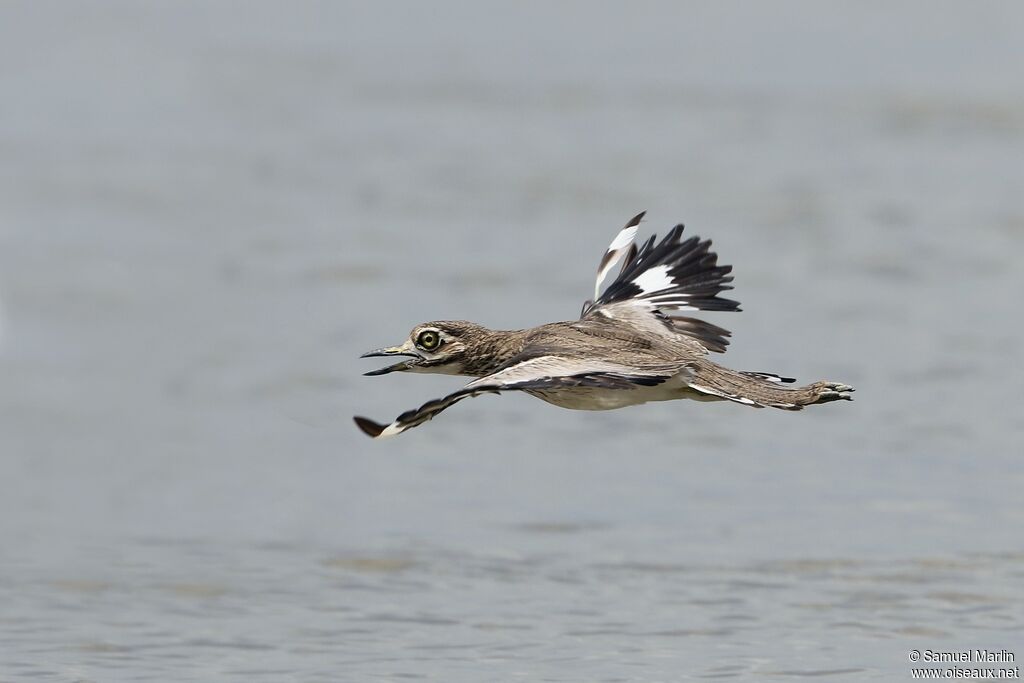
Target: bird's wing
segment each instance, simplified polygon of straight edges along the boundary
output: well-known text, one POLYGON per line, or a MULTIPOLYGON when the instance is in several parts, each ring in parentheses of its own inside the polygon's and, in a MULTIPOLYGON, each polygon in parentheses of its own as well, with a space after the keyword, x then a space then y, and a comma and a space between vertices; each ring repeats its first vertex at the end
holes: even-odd
POLYGON ((616 236, 606 251, 599 263, 594 289, 594 300, 585 303, 584 310, 599 298, 601 285, 610 271, 619 261, 628 256, 627 252, 635 253, 636 249, 634 242, 638 227, 646 212, 644 211, 632 218, 616 236))
POLYGON ((654 235, 638 248, 631 242, 641 213, 616 238, 602 260, 599 272, 599 282, 617 260, 623 259, 623 265, 617 277, 595 300, 585 305, 581 317, 600 316, 637 327, 647 333, 685 335, 697 341, 707 350, 724 352, 730 334, 727 330, 695 318, 669 314, 680 311, 739 311, 739 302, 718 296, 721 291, 732 289, 731 266, 717 264, 717 254, 711 250, 711 241, 694 236, 682 240, 683 224, 676 225, 658 244, 654 235))
POLYGON ((529 358, 516 363, 515 358, 501 370, 473 381, 447 396, 429 401, 418 408, 404 412, 388 425, 378 423, 363 417, 354 417, 355 422, 363 432, 374 438, 393 436, 420 425, 461 400, 486 393, 582 387, 621 390, 633 389, 642 386, 655 386, 665 381, 679 369, 676 365, 638 369, 613 363, 579 360, 549 355, 529 358))

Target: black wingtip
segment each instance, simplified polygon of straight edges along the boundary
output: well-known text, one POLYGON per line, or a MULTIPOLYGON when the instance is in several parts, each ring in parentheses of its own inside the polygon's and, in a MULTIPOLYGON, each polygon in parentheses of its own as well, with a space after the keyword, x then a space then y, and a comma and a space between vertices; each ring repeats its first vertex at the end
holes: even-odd
POLYGON ((641 221, 646 213, 646 209, 635 216, 626 224, 626 228, 634 227, 638 226, 641 221))
POLYGON ((364 433, 373 438, 378 437, 386 427, 386 425, 380 424, 363 417, 355 416, 354 420, 356 424, 364 433))

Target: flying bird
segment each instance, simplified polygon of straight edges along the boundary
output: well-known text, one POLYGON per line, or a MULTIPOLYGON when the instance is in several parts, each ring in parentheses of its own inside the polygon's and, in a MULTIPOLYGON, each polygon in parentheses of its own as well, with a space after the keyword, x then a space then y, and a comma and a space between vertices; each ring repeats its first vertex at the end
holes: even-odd
POLYGON ((593 299, 585 302, 579 319, 519 330, 494 330, 460 319, 418 324, 402 345, 369 351, 361 357, 396 356, 404 360, 364 374, 379 375, 397 371, 462 375, 476 378, 455 392, 403 413, 388 425, 362 417, 353 418, 361 431, 374 438, 393 436, 420 425, 464 399, 487 393, 521 391, 560 407, 581 410, 610 410, 649 402, 688 398, 706 401, 729 401, 757 408, 770 407, 796 411, 813 404, 852 399, 853 386, 824 380, 799 387, 787 386, 796 380, 771 373, 731 370, 709 359, 709 352, 724 353, 731 332, 702 320, 678 313, 697 311, 740 311, 738 302, 718 295, 732 288, 732 266, 718 264, 709 239, 683 238, 684 225, 675 225, 659 243, 653 235, 639 247, 634 242, 644 211, 630 220, 614 239, 599 263, 593 299), (602 291, 601 284, 620 261, 622 266, 612 283, 602 291))

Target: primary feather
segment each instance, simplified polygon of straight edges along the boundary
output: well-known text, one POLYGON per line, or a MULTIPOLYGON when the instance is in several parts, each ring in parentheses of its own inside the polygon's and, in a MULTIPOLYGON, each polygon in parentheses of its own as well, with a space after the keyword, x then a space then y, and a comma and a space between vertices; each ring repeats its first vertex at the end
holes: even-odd
MULTIPOLYGON (((718 296, 723 291, 732 289, 732 266, 717 264, 717 254, 711 251, 711 242, 695 236, 682 240, 684 225, 678 224, 657 244, 653 235, 638 249, 631 241, 618 276, 593 302, 586 302, 581 318, 598 315, 635 324, 652 333, 662 331, 689 336, 709 351, 724 352, 730 332, 723 328, 692 317, 668 315, 677 311, 739 311, 739 302, 718 296)), ((615 260, 622 258, 621 247, 617 247, 615 260)), ((601 264, 614 250, 610 246, 601 264)), ((612 246, 620 242, 618 236, 612 246)))

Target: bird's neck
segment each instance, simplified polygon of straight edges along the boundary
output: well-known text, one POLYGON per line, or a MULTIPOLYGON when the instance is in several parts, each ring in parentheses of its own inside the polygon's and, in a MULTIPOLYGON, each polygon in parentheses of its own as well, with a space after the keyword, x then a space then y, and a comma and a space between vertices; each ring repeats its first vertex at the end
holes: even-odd
POLYGON ((462 361, 462 374, 470 376, 479 377, 491 374, 521 352, 524 347, 526 338, 526 330, 491 330, 483 327, 471 344, 467 344, 465 355, 462 361))

